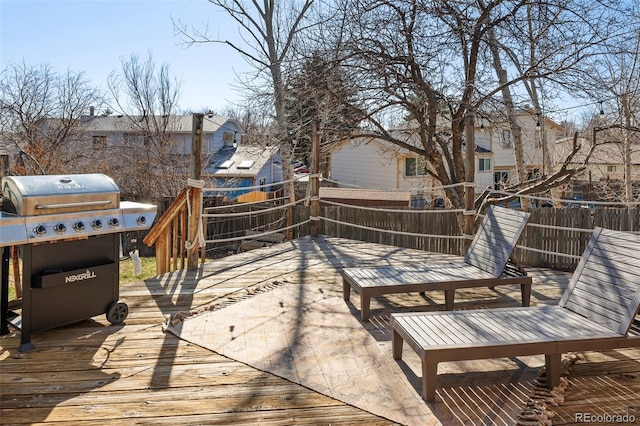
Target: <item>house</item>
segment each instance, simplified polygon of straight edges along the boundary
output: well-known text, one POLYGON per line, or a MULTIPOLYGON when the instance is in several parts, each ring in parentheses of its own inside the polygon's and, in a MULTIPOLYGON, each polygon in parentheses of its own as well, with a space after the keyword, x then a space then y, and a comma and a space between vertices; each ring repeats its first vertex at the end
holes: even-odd
MULTIPOLYGON (((329 178, 339 184, 355 188, 359 187, 369 189, 392 190, 399 190, 412 192, 438 185, 434 179, 424 171, 424 165, 423 160, 407 150, 400 148, 381 139, 357 138, 347 139, 333 146, 329 154, 329 178)), ((428 198, 433 194, 424 194, 428 198)))
POLYGON ((6 176, 9 169, 11 158, 15 156, 14 150, 11 143, 0 138, 0 177, 6 176))
POLYGON ((213 155, 202 173, 202 179, 206 182, 205 187, 225 188, 224 190, 216 191, 209 191, 207 195, 222 195, 229 200, 234 200, 239 196, 254 191, 272 192, 279 188, 271 184, 282 182, 282 167, 277 146, 263 146, 243 143, 232 147, 224 147, 213 155), (228 188, 240 188, 229 192, 228 188))
MULTIPOLYGON (((268 185, 281 180, 282 172, 276 147, 259 147, 247 145, 242 129, 235 120, 209 114, 204 116, 202 139, 202 178, 205 182, 205 187, 247 187, 259 185, 268 185)), ((172 170, 170 175, 175 182, 173 186, 182 186, 188 173, 189 161, 191 155, 193 115, 144 118, 135 118, 124 116, 102 116, 84 116, 82 125, 85 137, 90 140, 94 149, 101 149, 108 146, 112 153, 122 147, 122 158, 132 157, 131 147, 143 151, 152 142, 151 138, 165 141, 165 151, 160 153, 157 160, 172 170)), ((219 192, 231 200, 248 190, 219 192)), ((109 156, 117 163, 119 154, 109 156)), ((117 174, 121 170, 117 170, 112 173, 117 174)))
MULTIPOLYGON (((80 118, 70 140, 65 141, 64 149, 73 157, 73 173, 98 172, 107 174, 114 178, 127 197, 172 197, 184 187, 189 173, 194 123, 194 115, 140 116, 112 115, 95 115, 92 108, 89 114, 80 118)), ((245 187, 259 185, 268 185, 262 190, 269 191, 272 183, 282 181, 282 172, 277 148, 249 146, 243 136, 243 130, 235 120, 206 113, 203 118, 201 171, 207 186, 234 187, 245 187)), ((5 167, 15 155, 10 144, 2 142, 0 146, 0 167, 5 167)), ((226 193, 229 198, 234 198, 247 190, 226 193)))
MULTIPOLYGON (((625 177, 625 156, 623 143, 614 131, 606 135, 597 135, 597 145, 584 171, 572 178, 567 196, 582 198, 586 200, 603 201, 617 200, 625 191, 624 187, 625 177)), ((640 192, 640 143, 636 142, 631 144, 630 159, 630 179, 632 183, 634 195, 637 197, 640 192)), ((573 146, 573 138, 564 138, 556 141, 553 153, 554 163, 558 166, 564 163, 573 146)), ((576 142, 582 147, 571 160, 568 167, 573 168, 581 167, 594 140, 579 138, 576 142)))
MULTIPOLYGON (((205 187, 236 188, 243 188, 260 185, 267 185, 281 181, 282 173, 277 147, 267 147, 248 145, 242 137, 243 130, 235 120, 209 114, 204 116, 203 125, 202 156, 202 178, 205 182, 205 187)), ((142 126, 137 120, 122 116, 109 116, 105 117, 91 116, 84 118, 83 128, 94 146, 127 146, 133 145, 143 146, 147 143, 144 136, 146 128, 162 128, 170 141, 170 152, 164 155, 174 157, 174 163, 177 168, 188 163, 183 160, 191 155, 193 120, 192 115, 164 117, 158 124, 142 126)), ((250 190, 220 191, 215 195, 222 195, 231 200, 250 190)), ((272 189, 268 186, 264 186, 264 192, 272 189)))
MULTIPOLYGON (((394 190, 406 190, 412 192, 412 206, 421 205, 421 200, 434 206, 443 196, 442 192, 433 192, 428 188, 440 186, 439 182, 427 173, 423 158, 412 152, 378 138, 355 137, 341 142, 332 147, 329 161, 330 179, 346 186, 394 190)), ((476 143, 476 169, 475 173, 476 193, 488 187, 498 189, 518 182, 513 141, 509 127, 506 121, 501 122, 495 119, 482 118, 476 121, 475 135, 476 143)), ((518 114, 517 119, 522 129, 523 146, 528 173, 532 175, 540 172, 543 167, 542 135, 553 141, 563 134, 563 128, 549 119, 539 121, 537 115, 525 110, 518 114)), ((403 136, 411 144, 410 129, 396 129, 391 131, 397 137, 403 136)))
MULTIPOLYGON (((185 156, 190 155, 191 149, 193 122, 193 115, 182 115, 147 117, 135 117, 120 115, 98 116, 92 115, 82 117, 81 126, 84 137, 90 140, 93 148, 99 149, 103 147, 122 147, 127 149, 133 146, 143 146, 149 143, 149 139, 155 137, 166 137, 169 141, 170 155, 179 156, 185 156)), ((205 115, 203 123, 204 128, 202 146, 203 157, 207 158, 224 148, 230 148, 239 143, 243 131, 239 124, 234 120, 233 120, 211 114, 205 115)))
MULTIPOLYGON (((492 154, 484 156, 477 154, 476 177, 477 188, 485 188, 489 186, 496 190, 519 182, 517 172, 513 136, 509 125, 504 119, 489 117, 480 117, 476 125, 475 135, 476 139, 476 145, 486 148, 492 154), (482 157, 490 159, 483 162, 482 157)), ((565 137, 565 128, 548 117, 539 116, 531 109, 526 107, 517 113, 516 120, 521 129, 521 136, 523 147, 524 160, 527 170, 528 179, 545 174, 543 158, 545 154, 543 147, 543 138, 550 142, 551 147, 558 140, 565 137)))

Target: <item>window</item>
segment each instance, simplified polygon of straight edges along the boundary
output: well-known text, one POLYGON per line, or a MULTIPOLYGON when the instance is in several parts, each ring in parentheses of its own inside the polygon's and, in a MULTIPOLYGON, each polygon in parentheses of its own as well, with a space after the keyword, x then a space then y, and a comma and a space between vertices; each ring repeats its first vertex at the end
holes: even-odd
POLYGON ((142 136, 138 134, 132 133, 124 133, 123 136, 123 141, 124 145, 129 146, 133 146, 137 145, 139 146, 143 144, 144 140, 142 136))
POLYGON ((259 183, 260 189, 261 192, 265 192, 267 191, 266 182, 266 178, 263 177, 259 179, 259 183))
POLYGON ((236 167, 239 169, 250 169, 253 165, 256 162, 253 160, 244 160, 240 162, 240 164, 236 167))
POLYGON ((513 147, 513 143, 510 130, 503 130, 502 133, 502 143, 503 147, 508 148, 513 147))
POLYGON ((503 189, 509 182, 509 172, 507 171, 495 171, 494 174, 494 189, 499 190, 503 189))
POLYGON ((616 166, 612 165, 608 165, 610 166, 607 166, 607 172, 616 172, 616 166))
POLYGON ((427 175, 424 161, 421 158, 413 157, 411 158, 405 158, 405 176, 422 176, 427 175))
POLYGON ((236 136, 237 138, 237 132, 224 132, 223 134, 223 138, 224 146, 227 147, 231 147, 231 146, 235 147, 237 143, 236 136))
POLYGON ((105 149, 107 146, 107 137, 103 135, 98 135, 100 136, 92 136, 92 148, 95 150, 105 149))
POLYGON ((536 179, 541 177, 540 169, 538 168, 534 168, 527 171, 527 180, 531 180, 536 179))
POLYGON ((229 169, 232 165, 234 162, 231 160, 225 160, 217 165, 217 168, 220 169, 229 169))
POLYGON ((491 159, 489 158, 479 158, 478 161, 478 171, 483 172, 490 171, 491 169, 491 159))

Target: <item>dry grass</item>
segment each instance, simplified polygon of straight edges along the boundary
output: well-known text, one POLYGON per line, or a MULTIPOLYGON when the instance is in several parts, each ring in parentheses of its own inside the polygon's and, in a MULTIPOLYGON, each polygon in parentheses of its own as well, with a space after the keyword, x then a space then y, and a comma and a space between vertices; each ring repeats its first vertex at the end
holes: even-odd
POLYGON ((120 285, 124 285, 135 281, 144 280, 156 276, 156 261, 155 257, 142 257, 140 258, 142 265, 142 274, 137 277, 134 273, 134 265, 131 258, 126 258, 120 261, 120 271, 119 275, 120 279, 120 285))

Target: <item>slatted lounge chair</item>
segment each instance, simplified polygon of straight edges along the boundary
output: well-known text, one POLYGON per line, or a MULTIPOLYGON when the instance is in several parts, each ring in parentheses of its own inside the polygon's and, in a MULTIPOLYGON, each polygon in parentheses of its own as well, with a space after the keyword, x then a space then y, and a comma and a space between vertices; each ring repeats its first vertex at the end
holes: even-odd
POLYGON ((343 299, 349 301, 351 288, 360 294, 361 318, 363 322, 369 321, 370 301, 373 295, 441 290, 445 291, 445 308, 453 311, 455 290, 461 288, 484 287, 493 287, 497 285, 507 285, 520 284, 523 307, 529 305, 532 278, 527 276, 526 272, 511 261, 511 256, 518 240, 531 214, 501 207, 491 206, 462 261, 430 265, 391 266, 360 268, 344 268, 341 272, 343 280, 343 299))
POLYGON ((519 307, 447 312, 392 314, 391 319, 393 357, 397 360, 401 359, 404 341, 421 357, 423 398, 428 402, 435 401, 437 367, 439 362, 535 355, 545 354, 547 385, 550 389, 559 384, 561 354, 569 351, 608 350, 623 347, 640 347, 640 335, 628 333, 640 306, 640 236, 596 228, 565 292, 557 305, 523 308, 519 307))

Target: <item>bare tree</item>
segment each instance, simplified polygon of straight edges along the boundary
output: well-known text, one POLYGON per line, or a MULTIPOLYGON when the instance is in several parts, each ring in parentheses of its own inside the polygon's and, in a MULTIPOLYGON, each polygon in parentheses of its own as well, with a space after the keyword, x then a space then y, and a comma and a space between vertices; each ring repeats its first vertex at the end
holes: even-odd
POLYGON ((114 102, 113 108, 126 117, 121 129, 124 136, 120 146, 127 154, 119 159, 125 163, 119 168, 120 180, 131 197, 139 197, 143 195, 164 196, 173 196, 184 186, 188 173, 175 142, 172 138, 172 133, 176 131, 180 82, 170 74, 169 65, 163 64, 158 68, 150 52, 146 59, 142 61, 136 54, 122 59, 121 70, 112 72, 108 79, 108 85, 114 102))
MULTIPOLYGON (((514 118, 515 110, 512 94, 517 89, 526 94, 525 102, 531 103, 538 118, 540 143, 542 150, 543 173, 537 179, 544 179, 554 173, 553 150, 553 141, 547 140, 544 117, 547 111, 553 110, 562 90, 573 92, 580 79, 579 75, 588 65, 588 59, 600 57, 599 46, 605 45, 620 26, 620 21, 616 19, 600 4, 580 1, 551 1, 547 2, 534 2, 521 9, 520 14, 489 32, 489 44, 504 103, 504 109, 513 134, 517 169, 519 180, 518 187, 522 189, 533 184, 527 181, 527 172, 522 149, 522 135, 520 127, 514 118), (516 77, 522 80, 513 84, 507 77, 507 67, 514 69, 516 77)), ((559 198, 559 193, 550 185, 554 198, 559 198)))
POLYGON ((636 2, 623 9, 609 11, 609 20, 616 20, 624 23, 609 43, 600 45, 600 56, 589 61, 590 67, 583 73, 581 89, 585 96, 600 108, 600 114, 595 116, 588 126, 593 135, 593 141, 604 145, 602 155, 613 154, 622 161, 623 173, 618 185, 609 181, 603 182, 602 190, 608 194, 608 198, 626 202, 633 202, 640 194, 635 197, 633 188, 634 178, 632 174, 633 157, 640 155, 640 10, 636 2), (611 187, 622 188, 615 197, 611 187))
POLYGON ((422 156, 429 165, 426 171, 448 188, 445 192, 452 205, 458 208, 464 206, 463 187, 449 186, 465 179, 464 135, 467 116, 477 111, 480 105, 476 88, 487 76, 482 60, 483 48, 489 30, 514 15, 526 2, 492 2, 486 7, 479 6, 474 2, 424 2, 417 0, 395 1, 354 1, 349 7, 353 24, 344 62, 350 81, 358 87, 362 104, 361 112, 368 122, 368 128, 358 133, 360 137, 380 138, 422 156), (395 116, 395 124, 407 116, 411 121, 404 136, 387 130, 395 116))
MULTIPOLYGON (((486 110, 491 111, 509 109, 512 123, 516 106, 524 98, 514 99, 511 93, 525 93, 526 100, 536 99, 538 111, 543 114, 542 100, 538 93, 544 80, 547 88, 557 87, 561 76, 574 68, 601 37, 568 40, 566 44, 552 42, 565 31, 570 33, 584 27, 592 31, 596 28, 584 24, 593 14, 579 17, 581 26, 575 23, 579 11, 589 11, 581 1, 541 3, 517 0, 437 2, 414 0, 393 1, 387 0, 369 1, 353 0, 346 9, 351 32, 343 62, 351 82, 357 86, 362 114, 369 126, 357 136, 384 139, 393 144, 422 156, 428 164, 427 172, 445 186, 462 182, 465 177, 465 127, 468 117, 486 110), (401 123, 406 118, 404 135, 388 131, 389 125, 401 123), (522 45, 524 39, 530 48, 517 50, 513 47, 522 45), (518 38, 506 43, 517 32, 518 38)), ((560 185, 572 171, 568 166, 555 171, 548 167, 541 181, 527 183, 523 152, 518 153, 520 179, 519 194, 526 194, 560 185)), ((446 189, 446 196, 454 207, 463 207, 463 189, 459 186, 446 189)))
MULTIPOLYGON (((213 43, 224 44, 236 51, 254 67, 255 74, 245 81, 247 88, 259 97, 269 99, 274 112, 276 125, 274 142, 280 143, 280 151, 283 167, 283 179, 288 182, 292 176, 292 170, 290 166, 292 143, 291 135, 287 134, 286 109, 286 92, 285 71, 292 58, 295 43, 308 27, 307 16, 315 0, 288 1, 266 0, 262 2, 255 0, 246 1, 240 0, 208 0, 215 6, 221 9, 237 22, 244 38, 244 44, 237 43, 227 38, 212 34, 209 28, 195 28, 181 22, 174 22, 174 28, 187 44, 213 43)), ((294 198, 293 184, 285 186, 285 193, 294 198)))
POLYGON ((93 165, 90 156, 91 152, 81 143, 82 121, 83 115, 88 113, 91 107, 98 108, 102 105, 103 98, 99 90, 91 86, 83 74, 68 70, 63 73, 54 72, 49 65, 36 66, 21 63, 8 65, 0 74, 0 105, 1 109, 0 128, 4 143, 10 143, 19 154, 16 165, 9 172, 17 174, 54 174, 75 172, 92 169, 93 165))

